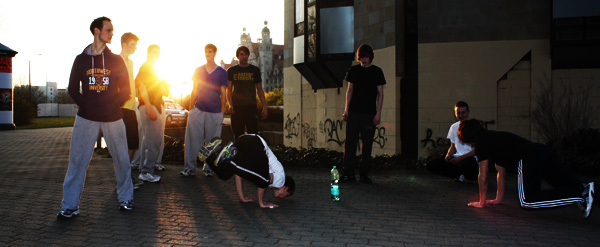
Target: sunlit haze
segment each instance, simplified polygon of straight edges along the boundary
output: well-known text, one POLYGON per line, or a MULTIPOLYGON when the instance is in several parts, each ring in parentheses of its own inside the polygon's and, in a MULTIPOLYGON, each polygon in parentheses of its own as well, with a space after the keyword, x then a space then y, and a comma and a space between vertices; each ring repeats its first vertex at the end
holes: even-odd
POLYGON ((284 13, 282 0, 269 0, 185 1, 180 0, 160 1, 122 1, 107 0, 98 2, 86 1, 48 1, 44 0, 22 1, 2 1, 2 15, 0 15, 0 43, 18 52, 13 59, 13 85, 29 83, 29 63, 31 63, 31 85, 45 85, 45 81, 58 82, 58 88, 67 88, 70 71, 74 60, 93 39, 89 26, 93 19, 102 16, 111 18, 114 28, 114 35, 108 47, 116 54, 121 52, 120 38, 123 33, 132 32, 140 38, 135 54, 130 57, 134 62, 134 75, 145 60, 147 47, 152 44, 161 45, 161 55, 157 65, 160 75, 172 85, 172 94, 179 94, 183 82, 186 88, 191 86, 191 79, 194 69, 206 63, 204 55, 204 46, 209 43, 215 44, 218 49, 215 60, 219 65, 221 60, 228 64, 233 59, 244 27, 251 36, 253 42, 257 42, 266 21, 274 44, 283 44, 283 25, 284 13))

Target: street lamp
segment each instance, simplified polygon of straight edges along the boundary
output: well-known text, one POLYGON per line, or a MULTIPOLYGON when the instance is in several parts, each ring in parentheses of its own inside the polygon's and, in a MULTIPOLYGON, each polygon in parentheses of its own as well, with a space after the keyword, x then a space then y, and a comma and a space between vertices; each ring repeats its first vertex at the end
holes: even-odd
MULTIPOLYGON (((31 79, 31 58, 29 61, 29 89, 28 87, 29 91, 29 99, 31 103, 32 100, 32 96, 31 79)), ((41 56, 43 54, 37 54, 37 56, 41 56)))

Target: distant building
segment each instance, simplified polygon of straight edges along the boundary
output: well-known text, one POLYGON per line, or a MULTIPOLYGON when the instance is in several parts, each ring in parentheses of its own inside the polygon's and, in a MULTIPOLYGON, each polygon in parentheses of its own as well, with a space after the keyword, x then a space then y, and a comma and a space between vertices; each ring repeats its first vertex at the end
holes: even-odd
POLYGON ((57 82, 46 82, 46 86, 33 86, 39 89, 43 92, 47 99, 47 103, 54 103, 56 102, 56 98, 58 94, 57 82))
MULTIPOLYGON (((276 45, 272 44, 272 40, 270 37, 270 31, 267 27, 268 22, 264 21, 265 27, 262 29, 261 36, 256 43, 252 42, 250 35, 250 33, 246 33, 246 28, 243 29, 243 33, 240 37, 240 41, 239 46, 246 46, 250 50, 249 63, 260 68, 262 81, 262 86, 265 92, 273 91, 276 88, 283 88, 283 53, 284 45, 276 45)), ((237 65, 238 61, 233 58, 230 64, 226 64, 221 60, 221 67, 227 69, 232 66, 237 65)))

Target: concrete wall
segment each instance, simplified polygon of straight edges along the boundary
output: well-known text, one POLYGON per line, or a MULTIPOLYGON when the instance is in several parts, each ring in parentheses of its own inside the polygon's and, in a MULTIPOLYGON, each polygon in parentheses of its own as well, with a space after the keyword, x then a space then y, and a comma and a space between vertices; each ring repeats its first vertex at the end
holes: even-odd
MULTIPOLYGON (((453 114, 453 106, 458 100, 463 100, 470 104, 471 117, 490 122, 496 122, 488 125, 488 129, 495 129, 511 131, 511 128, 502 129, 501 126, 510 126, 506 119, 516 122, 521 120, 517 117, 526 113, 527 109, 522 107, 533 107, 531 96, 541 83, 548 83, 547 79, 551 75, 549 47, 549 40, 525 40, 521 41, 493 41, 471 42, 435 43, 419 44, 419 154, 424 155, 427 147, 432 146, 440 138, 445 139, 448 129, 452 123, 456 121, 453 114), (507 81, 501 81, 505 76, 516 84, 530 84, 532 89, 523 95, 523 90, 517 88, 516 91, 522 91, 518 98, 514 95, 499 88, 510 86, 507 81), (505 111, 500 112, 501 119, 498 118, 499 101, 501 106, 519 108, 514 120, 511 116, 506 116, 505 111), (524 72, 517 70, 523 66, 518 63, 531 52, 530 73, 526 67, 524 72)), ((537 136, 529 130, 529 136, 523 137, 536 140, 537 136)))
POLYGON ((520 40, 549 39, 550 25, 551 1, 539 0, 516 1, 510 0, 486 0, 482 1, 466 0, 418 0, 419 43, 465 42, 470 41, 503 40, 520 40))
POLYGON ((366 43, 370 45, 375 49, 380 49, 386 47, 395 46, 396 38, 395 40, 396 27, 395 23, 396 17, 396 6, 398 1, 390 0, 354 0, 355 14, 355 43, 358 44, 366 43))
POLYGON ((68 104, 48 103, 41 103, 37 105, 38 108, 37 113, 37 117, 73 117, 77 114, 78 108, 76 104, 68 104))

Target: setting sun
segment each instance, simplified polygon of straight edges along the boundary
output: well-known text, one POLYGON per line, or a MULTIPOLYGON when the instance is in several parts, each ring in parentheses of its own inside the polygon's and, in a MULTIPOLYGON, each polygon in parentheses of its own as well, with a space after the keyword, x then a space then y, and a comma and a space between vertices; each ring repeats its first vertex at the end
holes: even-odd
POLYGON ((28 81, 30 69, 32 85, 45 85, 46 81, 57 82, 59 88, 66 88, 74 58, 88 45, 94 40, 89 30, 90 21, 103 15, 111 18, 114 26, 114 35, 108 47, 116 54, 121 52, 120 38, 123 33, 132 32, 140 38, 137 45, 137 51, 130 57, 134 64, 134 75, 138 73, 140 67, 146 60, 146 51, 149 45, 156 44, 161 47, 161 56, 156 64, 161 77, 171 85, 171 94, 175 99, 190 93, 192 85, 192 76, 196 68, 205 64, 204 46, 210 42, 218 47, 215 63, 220 64, 221 60, 228 64, 233 59, 244 27, 256 43, 266 20, 274 44, 283 44, 283 0, 265 0, 245 1, 241 0, 221 1, 123 1, 107 0, 103 2, 104 8, 95 8, 92 3, 76 1, 62 1, 59 7, 55 2, 36 0, 34 1, 8 1, 3 4, 3 8, 12 10, 2 14, 0 21, 0 36, 3 44, 18 52, 13 59, 13 85, 23 84, 28 81), (59 37, 54 28, 40 28, 38 24, 44 20, 51 20, 52 25, 61 31, 59 37), (68 8, 62 6, 78 6, 68 8))

